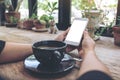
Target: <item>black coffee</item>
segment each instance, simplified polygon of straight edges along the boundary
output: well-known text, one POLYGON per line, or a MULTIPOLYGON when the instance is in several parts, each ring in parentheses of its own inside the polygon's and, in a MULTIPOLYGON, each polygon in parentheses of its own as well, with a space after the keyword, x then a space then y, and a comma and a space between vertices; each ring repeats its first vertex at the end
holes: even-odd
POLYGON ((37 48, 42 49, 55 49, 59 47, 49 46, 40 46, 37 48))

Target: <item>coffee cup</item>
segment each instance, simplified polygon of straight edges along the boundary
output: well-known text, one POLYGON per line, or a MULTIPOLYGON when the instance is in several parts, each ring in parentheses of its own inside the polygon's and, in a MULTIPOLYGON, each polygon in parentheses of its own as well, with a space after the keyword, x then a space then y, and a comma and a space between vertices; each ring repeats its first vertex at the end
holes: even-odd
POLYGON ((64 53, 66 52, 66 48, 67 44, 64 43, 64 42, 52 40, 47 40, 43 41, 35 42, 32 47, 33 51, 33 53, 35 57, 42 65, 47 66, 54 66, 59 65, 61 61, 64 57, 64 53))

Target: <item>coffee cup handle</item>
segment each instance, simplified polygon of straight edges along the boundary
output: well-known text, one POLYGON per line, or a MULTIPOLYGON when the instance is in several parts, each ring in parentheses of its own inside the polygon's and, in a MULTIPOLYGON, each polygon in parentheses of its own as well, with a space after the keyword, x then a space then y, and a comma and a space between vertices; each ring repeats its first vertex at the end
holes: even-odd
POLYGON ((61 59, 65 56, 64 55, 62 52, 62 54, 58 51, 54 51, 55 54, 59 55, 61 59))

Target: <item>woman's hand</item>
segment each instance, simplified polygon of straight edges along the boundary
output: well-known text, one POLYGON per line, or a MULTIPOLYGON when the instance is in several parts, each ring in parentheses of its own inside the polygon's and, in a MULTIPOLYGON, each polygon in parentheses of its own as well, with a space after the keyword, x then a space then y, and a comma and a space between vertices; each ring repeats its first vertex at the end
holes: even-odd
POLYGON ((83 58, 85 54, 93 52, 95 49, 95 44, 94 40, 90 37, 87 31, 84 31, 84 33, 82 43, 82 50, 80 46, 78 49, 79 51, 79 55, 83 58))
MULTIPOLYGON (((70 28, 68 28, 68 29, 59 35, 57 37, 55 40, 60 41, 64 41, 67 35, 67 33, 68 33, 70 28)), ((67 45, 66 52, 69 52, 77 48, 75 46, 67 45)))
POLYGON ((84 52, 89 51, 93 51, 95 48, 95 44, 94 40, 90 37, 87 31, 84 31, 84 34, 82 44, 82 48, 84 52))
POLYGON ((65 39, 68 32, 69 32, 69 27, 68 29, 56 37, 55 40, 60 41, 64 41, 64 39, 65 39))

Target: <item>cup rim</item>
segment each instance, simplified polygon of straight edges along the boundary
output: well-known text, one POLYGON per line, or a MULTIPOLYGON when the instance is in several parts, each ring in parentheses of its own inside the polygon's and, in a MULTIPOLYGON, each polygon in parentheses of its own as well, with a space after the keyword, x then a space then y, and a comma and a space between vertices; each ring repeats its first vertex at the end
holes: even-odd
POLYGON ((43 50, 55 50, 62 49, 67 47, 67 44, 61 41, 53 40, 43 40, 41 41, 35 42, 32 46, 32 48, 43 50), (35 46, 35 44, 42 42, 58 42, 64 44, 64 46, 59 47, 52 49, 53 48, 41 49, 35 46))

